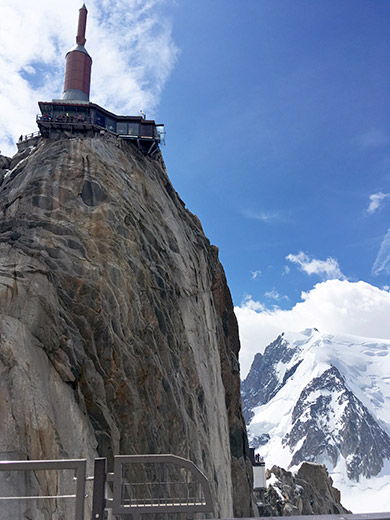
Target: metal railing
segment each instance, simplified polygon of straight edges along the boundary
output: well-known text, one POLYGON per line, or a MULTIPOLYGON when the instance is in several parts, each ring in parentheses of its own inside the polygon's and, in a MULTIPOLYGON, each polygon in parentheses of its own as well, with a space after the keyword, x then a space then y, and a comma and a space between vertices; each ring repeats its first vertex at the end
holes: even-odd
POLYGON ((114 456, 114 474, 107 477, 113 481, 113 500, 108 502, 107 507, 112 507, 113 514, 122 515, 132 515, 137 517, 141 514, 162 513, 186 513, 187 518, 193 518, 194 513, 207 512, 213 512, 213 504, 208 480, 194 463, 186 459, 172 455, 134 455, 130 456, 114 456))
POLYGON ((189 460, 172 455, 132 455, 130 456, 114 456, 114 473, 107 473, 105 458, 95 458, 94 476, 86 478, 86 459, 34 461, 0 461, 0 472, 56 470, 76 470, 76 494, 57 494, 53 495, 41 494, 22 496, 1 496, 0 501, 17 501, 47 499, 45 500, 75 499, 75 511, 74 520, 84 520, 85 490, 86 480, 93 480, 92 515, 93 520, 105 518, 105 512, 111 508, 113 515, 121 515, 139 518, 139 514, 170 513, 183 513, 191 520, 195 513, 213 512, 212 498, 208 480, 202 472, 189 460), (106 498, 106 480, 112 483, 112 498, 106 498))
POLYGON ((64 499, 75 499, 75 520, 84 520, 85 483, 86 479, 86 459, 70 459, 68 460, 56 460, 34 461, 0 461, 0 472, 23 471, 56 470, 71 470, 76 471, 76 493, 69 495, 36 495, 4 497, 0 496, 0 501, 9 500, 28 500, 47 499, 51 500, 64 499))
MULTIPOLYGON (((140 514, 157 513, 185 513, 188 518, 193 518, 194 513, 213 513, 213 504, 208 480, 202 472, 189 460, 172 455, 131 455, 131 456, 114 456, 114 473, 107 473, 105 457, 95 459, 94 477, 86 477, 86 459, 31 461, 0 461, 0 472, 56 470, 72 470, 76 472, 76 493, 68 495, 0 496, 0 502, 8 500, 71 499, 75 500, 75 513, 74 520, 84 520, 85 486, 86 480, 93 480, 92 513, 92 520, 102 520, 108 508, 115 515, 133 516, 136 520, 140 514), (113 483, 113 498, 106 498, 106 480, 113 483)), ((310 520, 390 520, 390 513, 383 513, 328 515, 310 515, 310 520)), ((290 520, 306 520, 308 516, 290 516, 290 520)), ((281 517, 260 517, 264 520, 276 520, 281 517)), ((18 517, 11 520, 20 520, 18 517)))
MULTIPOLYGON (((318 515, 312 515, 288 516, 288 520, 347 520, 390 520, 390 512, 388 513, 370 513, 352 514, 332 515, 328 514, 318 515)), ((268 517, 260 517, 256 520, 280 520, 280 516, 273 516, 268 517)))
POLYGON ((40 137, 41 136, 41 132, 39 131, 35 131, 37 132, 27 134, 25 135, 21 135, 18 141, 19 142, 27 141, 31 139, 36 137, 40 137))
POLYGON ((61 124, 90 124, 94 123, 90 117, 82 116, 66 115, 66 113, 53 116, 47 115, 36 115, 36 122, 49 122, 61 124))

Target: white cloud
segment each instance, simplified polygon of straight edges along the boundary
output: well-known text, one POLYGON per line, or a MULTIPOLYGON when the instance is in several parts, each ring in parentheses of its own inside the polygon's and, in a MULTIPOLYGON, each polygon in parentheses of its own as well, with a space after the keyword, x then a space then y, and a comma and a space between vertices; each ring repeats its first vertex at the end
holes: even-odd
POLYGON ((372 270, 373 275, 378 275, 384 272, 388 274, 390 273, 390 227, 383 239, 375 261, 373 265, 372 270))
POLYGON ((276 301, 287 300, 289 299, 288 296, 284 295, 283 296, 278 293, 274 287, 271 291, 265 292, 265 297, 276 300, 276 301))
POLYGON ((256 270, 256 271, 251 272, 251 275, 252 279, 256 279, 260 277, 261 277, 262 273, 260 270, 256 270))
POLYGON ((386 198, 390 197, 389 193, 378 192, 369 196, 370 202, 367 212, 372 215, 376 210, 378 210, 382 203, 386 198))
MULTIPOLYGON (((124 114, 138 114, 141 107, 148 116, 154 117, 163 87, 173 68, 178 52, 172 38, 170 21, 163 10, 172 0, 90 0, 86 3, 88 8, 87 39, 86 47, 93 60, 92 71, 91 100, 113 111, 124 114)), ((0 148, 3 154, 12 155, 15 151, 14 144, 20 134, 36 131, 35 116, 38 111, 37 101, 61 97, 66 52, 74 45, 77 28, 78 12, 82 2, 78 0, 69 0, 65 3, 46 0, 8 2, 0 0, 0 148)))
POLYGON ((265 211, 255 212, 248 210, 247 210, 243 212, 243 215, 247 218, 255 220, 258 220, 264 223, 270 223, 281 220, 281 216, 280 213, 276 212, 267 212, 265 211))
POLYGON ((266 311, 266 309, 265 305, 264 305, 259 302, 252 299, 251 295, 245 295, 242 304, 245 308, 255 312, 261 312, 266 311))
POLYGON ((318 275, 324 279, 335 279, 333 278, 344 279, 345 277, 341 271, 338 263, 336 259, 330 257, 325 260, 311 259, 308 255, 301 251, 297 255, 291 254, 287 255, 286 259, 294 263, 298 264, 299 268, 303 271, 310 275, 314 274, 318 275))
POLYGON ((282 332, 287 331, 298 331, 314 327, 325 333, 346 333, 366 337, 385 339, 390 339, 390 293, 362 281, 356 282, 336 279, 318 283, 309 292, 303 292, 301 296, 302 300, 288 310, 267 310, 263 304, 255 301, 248 295, 240 306, 236 306, 235 310, 239 325, 241 344, 240 360, 241 366, 241 378, 245 377, 257 352, 263 352, 266 346, 282 332))
POLYGON ((360 136, 358 137, 357 141, 361 148, 366 149, 374 149, 386 146, 390 143, 390 136, 381 130, 373 128, 369 130, 360 136))

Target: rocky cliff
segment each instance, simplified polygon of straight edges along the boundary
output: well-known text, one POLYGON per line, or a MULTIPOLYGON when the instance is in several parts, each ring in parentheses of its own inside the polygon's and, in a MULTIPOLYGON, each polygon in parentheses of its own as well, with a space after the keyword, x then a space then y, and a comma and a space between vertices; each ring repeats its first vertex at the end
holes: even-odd
POLYGON ((340 504, 340 491, 333 486, 333 482, 324 465, 304 462, 295 475, 277 466, 273 466, 266 474, 267 490, 256 489, 260 516, 286 516, 309 515, 337 515, 351 513, 340 504))
MULTIPOLYGON (((194 460, 211 481, 216 517, 247 516, 252 514, 251 472, 240 399, 238 358, 239 344, 237 325, 223 269, 218 259, 218 251, 206 238, 198 219, 187 210, 170 183, 160 154, 154 158, 145 157, 134 146, 106 134, 95 138, 62 137, 56 140, 42 140, 11 160, 3 158, 0 193, 0 423, 0 458, 5 459, 44 459, 107 456, 110 462, 113 454, 172 453, 194 460)), ((59 511, 50 511, 51 519, 61 518, 59 511)))

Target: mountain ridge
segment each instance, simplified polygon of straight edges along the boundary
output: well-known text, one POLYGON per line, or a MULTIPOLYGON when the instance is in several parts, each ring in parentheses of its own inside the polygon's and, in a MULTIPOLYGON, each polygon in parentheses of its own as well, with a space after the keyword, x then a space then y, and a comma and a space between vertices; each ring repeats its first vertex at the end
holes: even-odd
MULTIPOLYGON (((247 423, 250 443, 271 463, 295 471, 304 460, 326 465, 335 482, 343 491, 372 483, 375 488, 373 478, 381 474, 390 458, 390 379, 387 375, 390 371, 390 341, 344 335, 321 334, 317 329, 308 329, 300 333, 283 333, 265 349, 264 353, 256 355, 247 377, 242 383, 243 408, 247 423)), ((347 507, 356 510, 350 502, 347 507)))

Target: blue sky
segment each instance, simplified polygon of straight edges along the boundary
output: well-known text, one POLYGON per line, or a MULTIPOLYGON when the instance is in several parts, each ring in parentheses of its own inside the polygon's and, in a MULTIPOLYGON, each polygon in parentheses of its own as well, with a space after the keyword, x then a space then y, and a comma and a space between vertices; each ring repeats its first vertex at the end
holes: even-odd
MULTIPOLYGON (((370 194, 389 191, 390 142, 389 93, 390 82, 389 39, 390 5, 385 1, 255 1, 223 1, 188 3, 176 8, 173 36, 182 52, 163 94, 159 113, 167 125, 167 147, 164 153, 171 179, 188 206, 200 216, 209 238, 219 245, 235 302, 239 303, 245 291, 260 299, 273 289, 295 301, 313 282, 284 257, 302 251, 318 259, 336 258, 345 277, 387 284, 387 273, 373 278, 371 270, 388 224, 388 210, 385 206, 370 216, 367 212, 370 194), (284 271, 286 264, 290 269, 289 277, 284 271)), ((280 305, 290 305, 285 299, 280 305)))
MULTIPOLYGON (((210 241, 219 247, 238 316, 246 370, 251 356, 285 328, 317 326, 324 332, 342 332, 390 339, 390 325, 383 316, 383 309, 390 309, 389 277, 390 267, 390 148, 390 2, 386 0, 142 0, 92 0, 88 4, 87 48, 93 59, 91 100, 119 113, 138 113, 139 109, 166 125, 167 146, 162 150, 173 185, 190 210, 198 216, 210 241)), ((5 152, 21 132, 35 131, 36 100, 60 97, 65 53, 73 44, 80 1, 36 0, 33 11, 26 0, 13 4, 0 0, 0 65, 11 72, 0 80, 0 108, 2 112, 0 147, 5 152), (21 39, 8 20, 12 14, 26 36, 21 39), (9 49, 15 49, 11 60, 9 49)))

